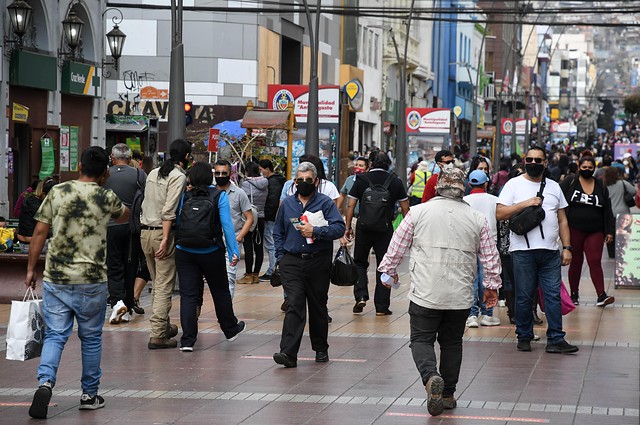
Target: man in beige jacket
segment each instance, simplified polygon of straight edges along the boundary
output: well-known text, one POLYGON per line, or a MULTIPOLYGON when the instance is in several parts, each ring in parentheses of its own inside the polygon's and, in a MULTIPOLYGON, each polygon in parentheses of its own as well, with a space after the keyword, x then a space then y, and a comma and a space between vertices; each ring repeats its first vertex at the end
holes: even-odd
POLYGON ((394 234, 378 271, 385 273, 398 282, 397 268, 403 259, 406 250, 410 248, 410 262, 409 266, 411 281, 409 314, 411 331, 410 344, 414 360, 428 395, 427 409, 432 416, 440 415, 444 410, 457 407, 454 395, 462 361, 462 339, 473 298, 473 283, 477 268, 478 258, 485 270, 484 297, 488 308, 497 304, 497 290, 501 285, 500 275, 501 269, 498 251, 485 216, 463 201, 464 189, 464 172, 455 168, 445 168, 440 174, 436 187, 437 196, 425 203, 412 207, 394 234), (441 350, 439 373, 437 366, 434 344, 437 339, 441 350))

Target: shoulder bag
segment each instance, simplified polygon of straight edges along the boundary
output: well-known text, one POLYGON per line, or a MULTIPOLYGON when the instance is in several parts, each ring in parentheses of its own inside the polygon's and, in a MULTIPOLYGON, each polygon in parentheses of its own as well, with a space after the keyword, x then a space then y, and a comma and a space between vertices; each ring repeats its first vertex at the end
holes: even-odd
MULTIPOLYGON (((527 235, 530 231, 537 227, 539 227, 542 238, 544 239, 544 232, 541 224, 545 217, 545 212, 541 205, 537 206, 530 206, 521 211, 510 218, 510 227, 513 232, 518 235, 524 236, 528 248, 530 247, 527 235)), ((544 200, 543 194, 546 183, 546 179, 544 176, 541 182, 539 191, 537 192, 536 196, 544 200)))

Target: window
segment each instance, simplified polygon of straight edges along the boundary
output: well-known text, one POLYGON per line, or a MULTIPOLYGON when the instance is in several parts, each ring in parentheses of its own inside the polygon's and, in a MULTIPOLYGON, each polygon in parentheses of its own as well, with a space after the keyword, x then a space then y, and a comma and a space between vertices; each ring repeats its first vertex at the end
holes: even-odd
POLYGON ((370 66, 372 65, 373 47, 373 43, 372 36, 373 32, 372 30, 368 30, 367 44, 368 52, 368 59, 366 63, 370 66))
POLYGON ((375 34, 374 53, 374 58, 373 67, 377 69, 379 65, 378 61, 380 48, 379 44, 380 42, 379 37, 380 39, 379 34, 375 34))

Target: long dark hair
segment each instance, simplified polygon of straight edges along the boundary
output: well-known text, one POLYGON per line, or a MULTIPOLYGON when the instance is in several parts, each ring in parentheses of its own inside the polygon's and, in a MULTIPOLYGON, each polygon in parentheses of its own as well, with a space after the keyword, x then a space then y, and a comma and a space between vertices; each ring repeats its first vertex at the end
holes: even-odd
POLYGON ((616 183, 617 181, 622 180, 622 178, 619 171, 617 167, 609 166, 609 167, 605 169, 604 176, 604 181, 606 185, 606 186, 610 186, 616 183))
POLYGON ((185 141, 181 139, 177 139, 170 145, 169 159, 165 160, 165 161, 160 168, 158 173, 161 178, 167 178, 169 174, 174 167, 181 162, 185 163, 185 157, 191 153, 191 145, 185 141))
POLYGON ((213 174, 210 165, 204 162, 196 162, 188 171, 187 175, 192 186, 197 189, 205 188, 211 185, 213 181, 213 174))

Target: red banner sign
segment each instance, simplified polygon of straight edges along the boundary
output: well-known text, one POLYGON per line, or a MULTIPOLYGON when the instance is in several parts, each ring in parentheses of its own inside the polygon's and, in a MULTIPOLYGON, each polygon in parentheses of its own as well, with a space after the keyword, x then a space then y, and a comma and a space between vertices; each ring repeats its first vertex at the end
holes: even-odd
POLYGON ((219 138, 220 130, 216 129, 209 129, 209 134, 208 149, 206 149, 210 152, 217 152, 218 150, 218 142, 219 138))

